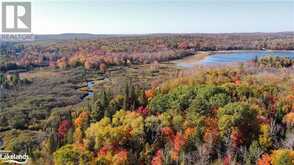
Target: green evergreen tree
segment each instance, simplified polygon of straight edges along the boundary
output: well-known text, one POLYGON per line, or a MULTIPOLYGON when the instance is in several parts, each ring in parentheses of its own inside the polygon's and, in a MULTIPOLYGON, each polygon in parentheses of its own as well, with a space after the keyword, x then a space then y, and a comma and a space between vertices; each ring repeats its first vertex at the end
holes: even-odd
POLYGON ((46 145, 47 151, 51 154, 56 151, 56 150, 59 146, 59 142, 60 144, 58 136, 55 132, 50 132, 46 145))

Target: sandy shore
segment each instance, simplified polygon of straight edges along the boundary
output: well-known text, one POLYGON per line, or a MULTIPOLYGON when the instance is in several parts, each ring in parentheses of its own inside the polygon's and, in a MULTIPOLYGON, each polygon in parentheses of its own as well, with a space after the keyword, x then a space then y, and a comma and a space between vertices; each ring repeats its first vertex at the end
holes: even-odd
POLYGON ((170 63, 173 63, 177 65, 185 64, 186 65, 194 65, 199 61, 212 54, 210 53, 212 52, 204 51, 199 51, 194 55, 190 56, 177 60, 170 61, 170 63))

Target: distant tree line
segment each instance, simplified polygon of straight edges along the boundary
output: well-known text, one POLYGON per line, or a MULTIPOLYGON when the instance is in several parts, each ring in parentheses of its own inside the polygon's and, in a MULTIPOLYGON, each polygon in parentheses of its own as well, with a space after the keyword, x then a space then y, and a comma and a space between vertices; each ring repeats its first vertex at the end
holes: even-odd
POLYGON ((14 63, 20 66, 60 66, 83 65, 88 68, 97 67, 99 68, 100 64, 109 65, 131 63, 149 63, 155 61, 163 61, 180 58, 189 55, 189 51, 207 51, 230 50, 261 50, 265 49, 278 50, 294 50, 294 33, 252 33, 244 34, 234 33, 232 34, 176 34, 137 36, 105 37, 94 40, 69 40, 62 42, 36 42, 32 44, 3 44, 0 48, 1 55, 7 55, 15 57, 14 63))

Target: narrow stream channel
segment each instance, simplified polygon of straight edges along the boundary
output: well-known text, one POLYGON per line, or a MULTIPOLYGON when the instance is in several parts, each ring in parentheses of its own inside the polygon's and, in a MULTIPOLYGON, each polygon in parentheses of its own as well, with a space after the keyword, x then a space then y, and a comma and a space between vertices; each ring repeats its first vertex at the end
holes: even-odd
POLYGON ((94 96, 93 88, 94 86, 94 81, 90 80, 92 81, 87 81, 87 93, 82 96, 81 95, 81 100, 84 100, 85 98, 94 96))

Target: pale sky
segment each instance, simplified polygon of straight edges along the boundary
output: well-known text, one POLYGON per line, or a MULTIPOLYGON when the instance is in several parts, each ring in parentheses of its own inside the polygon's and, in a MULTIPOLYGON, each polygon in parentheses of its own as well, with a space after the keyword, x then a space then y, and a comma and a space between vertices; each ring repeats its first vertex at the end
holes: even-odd
POLYGON ((114 34, 135 34, 158 33, 219 33, 242 32, 267 32, 294 31, 294 0, 193 0, 95 0, 31 0, 32 4, 32 33, 37 34, 77 33, 114 34))

